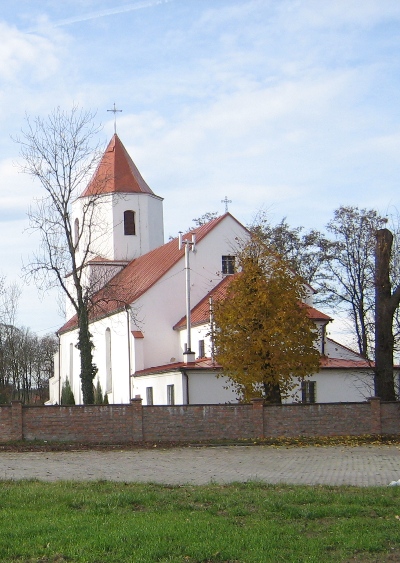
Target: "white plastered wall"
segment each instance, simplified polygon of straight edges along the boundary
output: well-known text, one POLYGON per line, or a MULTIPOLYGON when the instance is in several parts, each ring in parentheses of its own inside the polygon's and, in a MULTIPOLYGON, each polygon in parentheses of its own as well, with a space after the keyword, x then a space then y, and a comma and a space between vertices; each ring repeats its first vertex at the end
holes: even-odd
MULTIPOLYGON (((124 311, 98 321, 89 325, 94 345, 93 354, 93 361, 98 369, 94 382, 94 387, 99 379, 103 394, 106 389, 106 331, 109 327, 111 334, 112 392, 108 395, 109 403, 128 403, 130 398, 129 393, 130 365, 134 365, 134 345, 133 338, 128 325, 128 314, 124 311), (128 346, 128 335, 129 333, 130 346, 128 346)), ((70 380, 70 350, 73 354, 73 368, 72 387, 76 404, 82 404, 82 398, 80 372, 80 355, 76 345, 78 337, 78 330, 73 330, 61 335, 61 359, 60 364, 61 380, 63 384, 67 376, 70 380)))
MULTIPOLYGON (((200 341, 204 341, 204 345, 205 357, 211 358, 212 354, 212 351, 210 329, 210 324, 202 324, 204 325, 191 326, 191 342, 192 350, 195 354, 195 359, 199 358, 199 351, 200 341)), ((179 334, 180 350, 184 350, 188 340, 187 335, 187 330, 184 326, 177 331, 179 334)))
POLYGON ((110 328, 111 336, 111 359, 112 381, 111 393, 108 394, 108 399, 110 404, 129 403, 129 391, 130 367, 133 361, 134 349, 130 326, 129 314, 125 311, 100 320, 92 324, 90 328, 95 347, 93 351, 93 360, 99 370, 94 381, 95 386, 98 378, 104 394, 106 390, 106 330, 110 328), (130 344, 128 347, 128 337, 130 344))
POLYGON ((156 374, 136 377, 132 377, 132 382, 133 396, 140 396, 143 401, 143 405, 147 405, 146 398, 146 387, 153 387, 153 405, 167 405, 167 385, 174 385, 174 392, 175 404, 179 405, 186 404, 186 392, 184 382, 184 378, 181 372, 173 371, 174 372, 156 374))
MULTIPOLYGON (((142 255, 164 243, 163 220, 163 204, 162 199, 154 195, 143 193, 120 193, 116 194, 106 194, 96 199, 96 209, 90 226, 91 242, 90 246, 91 257, 100 256, 109 260, 131 260, 142 255), (128 210, 135 211, 136 235, 124 235, 124 212, 128 210)), ((83 209, 89 198, 79 198, 73 203, 72 212, 72 224, 78 219, 82 228, 83 209)), ((81 250, 87 248, 88 240, 84 233, 80 246, 81 250)), ((78 258, 82 260, 82 255, 78 253, 78 258)))
POLYGON ((143 194, 118 194, 114 196, 113 209, 113 255, 115 260, 131 260, 144 254, 164 243, 163 220, 163 212, 162 199, 156 196, 141 193, 143 194), (128 210, 134 211, 135 215, 135 219, 136 235, 124 235, 124 211, 128 210))
POLYGON ((189 398, 190 404, 213 404, 238 403, 238 397, 229 381, 229 379, 224 376, 217 377, 216 372, 200 371, 196 371, 192 370, 187 372, 189 381, 189 398))
MULTIPOLYGON (((341 402, 361 402, 366 400, 374 394, 373 389, 373 375, 371 371, 366 369, 353 369, 355 370, 333 369, 322 369, 318 374, 315 374, 306 379, 316 382, 316 402, 320 403, 341 402)), ((299 385, 294 392, 292 397, 283 402, 301 402, 301 388, 299 385)))

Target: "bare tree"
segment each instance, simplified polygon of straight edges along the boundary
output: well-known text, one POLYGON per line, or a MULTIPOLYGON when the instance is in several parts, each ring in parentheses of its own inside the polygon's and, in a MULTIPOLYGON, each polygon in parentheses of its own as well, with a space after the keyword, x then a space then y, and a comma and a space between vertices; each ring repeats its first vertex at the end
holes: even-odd
POLYGON ((334 211, 334 218, 328 223, 327 228, 333 237, 331 244, 330 259, 325 262, 324 281, 322 287, 326 300, 332 304, 344 307, 349 314, 356 338, 357 346, 360 354, 366 358, 373 358, 374 352, 374 273, 375 233, 386 224, 386 219, 382 217, 374 209, 362 209, 350 206, 342 206, 334 211))
POLYGON ((254 234, 264 243, 286 260, 292 269, 308 283, 312 284, 318 288, 321 280, 321 276, 322 268, 330 254, 332 243, 329 242, 322 233, 314 229, 307 231, 302 227, 291 228, 285 218, 275 225, 272 225, 266 212, 261 211, 256 217, 249 229, 254 234))
POLYGON ((83 191, 97 166, 101 153, 96 137, 100 129, 94 122, 94 114, 74 106, 69 113, 57 108, 46 119, 26 117, 26 128, 15 140, 19 145, 22 158, 21 170, 40 182, 45 193, 29 211, 30 227, 41 234, 41 247, 25 268, 26 275, 33 277, 42 290, 58 286, 66 294, 76 313, 78 321, 78 347, 80 351, 82 395, 84 404, 94 403, 93 380, 97 370, 93 362, 92 350, 93 346, 89 329, 89 313, 93 291, 90 285, 85 267, 93 255, 92 249, 93 240, 96 235, 96 212, 101 196, 101 185, 92 189, 92 195, 83 200, 80 223, 73 222, 71 214, 71 204, 83 191))
POLYGON ((0 324, 0 403, 6 403, 14 399, 20 400, 26 403, 39 403, 43 404, 48 397, 48 381, 52 374, 53 368, 53 357, 57 347, 57 339, 51 335, 40 337, 32 333, 29 329, 0 324))

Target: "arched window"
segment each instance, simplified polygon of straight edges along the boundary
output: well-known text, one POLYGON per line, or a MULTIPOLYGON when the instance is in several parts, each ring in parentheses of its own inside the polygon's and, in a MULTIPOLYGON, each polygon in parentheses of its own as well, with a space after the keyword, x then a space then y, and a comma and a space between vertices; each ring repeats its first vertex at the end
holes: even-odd
POLYGON ((70 343, 69 348, 69 381, 71 388, 73 388, 73 384, 74 366, 73 360, 74 354, 74 347, 73 343, 70 343))
POLYGON ((135 221, 135 212, 130 210, 128 210, 124 212, 124 234, 127 235, 134 235, 136 234, 135 221))
POLYGON ((74 240, 76 251, 79 250, 79 220, 77 217, 74 222, 74 240))
POLYGON ((111 331, 108 327, 105 332, 105 336, 106 358, 106 393, 112 393, 112 373, 111 350, 111 331))

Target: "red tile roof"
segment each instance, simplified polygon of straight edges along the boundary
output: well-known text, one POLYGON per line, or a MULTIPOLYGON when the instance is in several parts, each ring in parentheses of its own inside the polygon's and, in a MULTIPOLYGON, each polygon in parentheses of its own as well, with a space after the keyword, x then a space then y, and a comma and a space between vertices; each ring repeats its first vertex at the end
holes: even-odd
MULTIPOLYGON (((196 369, 194 370, 205 370, 209 371, 213 370, 220 371, 222 370, 222 366, 210 358, 202 358, 196 360, 194 364, 189 366, 183 362, 177 362, 148 368, 135 372, 134 376, 138 376, 175 371, 196 369)), ((335 358, 329 358, 324 356, 320 358, 320 365, 321 369, 372 369, 371 365, 365 360, 350 360, 335 358)))
POLYGON ((308 317, 314 320, 328 321, 328 322, 333 320, 331 317, 313 307, 307 304, 303 303, 301 305, 307 308, 308 317))
POLYGON ((342 369, 347 369, 368 368, 373 369, 373 365, 365 359, 354 360, 328 357, 323 356, 320 361, 321 368, 342 369))
POLYGON ((142 193, 153 194, 153 192, 144 180, 118 136, 114 134, 103 156, 93 177, 81 197, 111 193, 142 193))
MULTIPOLYGON (((222 281, 209 292, 191 311, 191 325, 194 326, 209 322, 210 316, 210 309, 209 300, 211 296, 214 302, 224 299, 226 296, 227 290, 232 280, 237 274, 235 275, 229 275, 222 279, 222 281)), ((186 328, 186 316, 184 316, 175 324, 174 329, 186 328)))
POLYGON ((135 339, 143 339, 144 337, 143 333, 140 331, 131 331, 132 334, 135 339))
POLYGON ((177 362, 160 366, 148 368, 135 372, 133 376, 140 376, 150 374, 167 372, 185 370, 208 370, 206 371, 215 370, 221 370, 221 366, 214 361, 210 358, 202 358, 197 360, 192 364, 188 365, 183 362, 177 362))
MULTIPOLYGON (((240 273, 234 275, 228 275, 214 288, 195 306, 191 312, 191 322, 192 326, 203 324, 209 322, 210 312, 209 300, 211 296, 214 302, 224 299, 226 297, 228 288, 232 280, 240 273)), ((332 321, 331 317, 306 304, 302 304, 302 306, 306 307, 309 318, 316 320, 332 321)), ((184 316, 175 324, 174 329, 186 328, 186 316, 184 316)))
MULTIPOLYGON (((91 321, 116 313, 135 301, 149 289, 184 256, 184 249, 179 250, 177 237, 167 243, 130 262, 125 268, 115 275, 105 287, 98 292, 94 298, 96 305, 91 315, 91 321)), ((196 233, 197 244, 220 223, 228 217, 234 218, 227 213, 189 232, 184 238, 192 233, 196 233)), ((58 334, 77 328, 77 319, 75 315, 59 329, 58 334)))

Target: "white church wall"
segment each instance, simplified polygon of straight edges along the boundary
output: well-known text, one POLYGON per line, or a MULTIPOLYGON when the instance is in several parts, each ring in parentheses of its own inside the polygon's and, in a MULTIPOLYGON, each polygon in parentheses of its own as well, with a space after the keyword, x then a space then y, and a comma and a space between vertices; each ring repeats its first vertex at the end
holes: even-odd
POLYGON ((113 244, 113 255, 115 260, 131 260, 138 257, 163 244, 164 244, 162 199, 154 195, 139 193, 141 194, 117 194, 113 196, 113 228, 111 232, 114 233, 113 244), (124 212, 129 210, 135 212, 135 235, 124 235, 124 212))
POLYGON ((78 330, 73 330, 61 335, 60 340, 61 344, 60 349, 60 366, 61 388, 65 383, 66 379, 68 378, 71 388, 73 392, 76 404, 80 404, 82 395, 81 388, 81 381, 79 376, 80 372, 80 353, 76 346, 78 341, 78 330))
MULTIPOLYGON (((316 381, 316 402, 322 403, 339 402, 361 402, 366 400, 374 394, 373 389, 373 374, 367 370, 361 370, 325 369, 311 376, 307 380, 316 381)), ((292 398, 286 400, 283 402, 301 402, 301 386, 299 385, 295 391, 292 398)))
MULTIPOLYGON (((78 262, 83 260, 85 250, 90 246, 91 253, 90 257, 85 257, 90 259, 96 256, 101 256, 108 259, 113 259, 112 231, 113 221, 113 204, 112 199, 108 193, 106 195, 96 198, 96 205, 95 210, 89 224, 86 219, 85 228, 79 246, 77 257, 78 262), (89 242, 89 233, 90 235, 90 245, 89 242)), ((74 226, 76 218, 79 222, 79 228, 82 229, 85 205, 86 207, 90 198, 79 198, 73 202, 72 209, 72 222, 74 226)))
MULTIPOLYGON (((91 258, 98 256, 111 260, 131 260, 159 246, 164 243, 163 218, 163 208, 162 199, 154 195, 142 193, 116 193, 99 196, 96 200, 96 209, 90 224, 90 239, 91 258), (124 235, 124 212, 128 210, 135 212, 136 235, 124 235)), ((81 230, 85 206, 90 198, 78 198, 72 205, 72 224, 77 218, 81 230)), ((89 230, 86 230, 79 245, 78 260, 83 258, 82 250, 87 249, 89 230)))
POLYGON ((129 403, 129 397, 130 364, 132 365, 134 361, 132 357, 134 353, 132 346, 128 348, 128 334, 130 339, 132 338, 128 322, 127 313, 124 311, 93 323, 90 328, 94 345, 93 354, 93 361, 97 367, 98 371, 94 381, 95 386, 98 378, 104 395, 107 391, 109 403, 129 403), (111 377, 107 378, 108 363, 107 358, 107 339, 106 332, 108 328, 110 332, 110 355, 111 377), (131 355, 129 359, 129 351, 131 355))
POLYGON ((328 338, 327 337, 325 344, 325 354, 329 357, 339 358, 343 359, 352 360, 361 360, 360 356, 355 352, 348 348, 328 338))
POLYGON ((132 342, 133 350, 131 368, 131 374, 137 371, 144 369, 144 337, 139 337, 133 336, 132 342))
POLYGON ((49 380, 49 400, 45 403, 51 405, 60 404, 61 392, 60 369, 60 364, 59 360, 60 356, 59 350, 54 354, 53 361, 53 376, 49 380))
POLYGON ((225 376, 217 377, 215 372, 191 371, 187 373, 189 379, 188 386, 189 398, 190 404, 215 404, 236 403, 239 401, 236 393, 225 376))
MULTIPOLYGON (((204 325, 191 326, 191 340, 192 350, 195 354, 195 358, 206 357, 210 358, 212 355, 212 351, 210 331, 210 324, 202 324, 204 325), (204 355, 200 355, 201 341, 204 345, 204 355)), ((184 350, 188 340, 187 335, 187 331, 186 327, 179 329, 179 342, 180 350, 184 350)))
MULTIPOLYGON (((90 329, 94 345, 93 352, 93 361, 98 370, 94 380, 94 386, 99 379, 103 394, 107 391, 107 373, 106 330, 110 328, 111 338, 111 388, 108 397, 110 403, 129 403, 129 369, 128 328, 126 311, 90 324, 90 329)), ((78 330, 73 330, 61 335, 61 351, 60 368, 62 385, 68 376, 73 392, 76 404, 82 404, 82 397, 80 373, 80 354, 76 346, 78 339, 78 330)), ((131 366, 134 362, 134 347, 131 345, 131 366)), ((133 340, 129 330, 129 339, 133 340)))
POLYGON ((176 372, 164 373, 135 377, 132 378, 133 397, 140 396, 143 401, 143 405, 147 405, 147 388, 152 388, 153 404, 156 405, 168 405, 168 386, 173 385, 174 404, 179 405, 186 404, 186 391, 184 388, 184 379, 181 372, 176 372))

